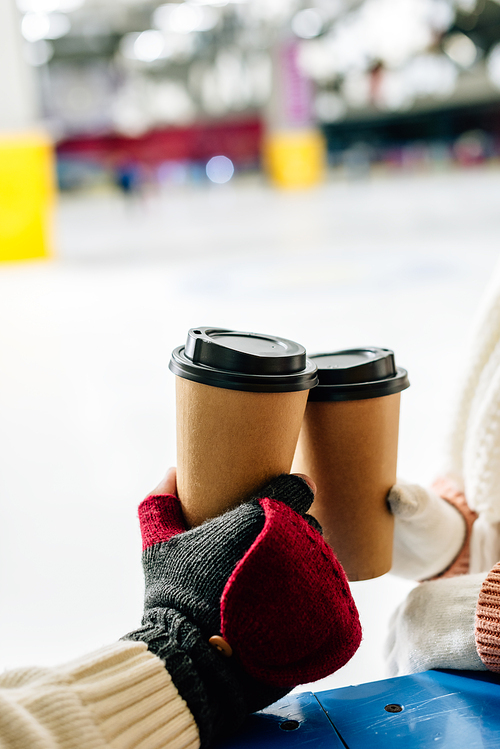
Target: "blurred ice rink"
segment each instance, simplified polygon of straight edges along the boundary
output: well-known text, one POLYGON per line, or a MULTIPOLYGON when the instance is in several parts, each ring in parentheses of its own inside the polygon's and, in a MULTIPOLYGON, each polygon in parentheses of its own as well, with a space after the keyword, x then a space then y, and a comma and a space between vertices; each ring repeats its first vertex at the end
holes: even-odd
MULTIPOLYGON (((250 178, 220 186, 186 187, 128 202, 116 194, 62 197, 57 224, 59 255, 55 262, 0 265, 0 496, 0 667, 57 663, 113 641, 140 624, 143 588, 136 506, 175 461, 174 377, 167 368, 171 350, 184 341, 188 327, 210 325, 272 333, 300 341, 310 352, 368 344, 394 348, 398 363, 408 369, 412 387, 403 393, 399 469, 404 477, 427 485, 439 471, 444 437, 467 347, 470 324, 480 296, 498 258, 500 230, 500 171, 485 168, 459 172, 381 177, 363 181, 337 181, 305 193, 279 193, 250 178)), ((365 630, 364 643, 351 663, 321 684, 322 688, 384 678, 381 649, 389 615, 412 584, 389 577, 353 585, 365 630)))

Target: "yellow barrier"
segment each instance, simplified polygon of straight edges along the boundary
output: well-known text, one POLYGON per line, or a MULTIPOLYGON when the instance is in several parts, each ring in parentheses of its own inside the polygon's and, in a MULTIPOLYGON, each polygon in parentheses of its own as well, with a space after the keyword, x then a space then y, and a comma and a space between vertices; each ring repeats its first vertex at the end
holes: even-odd
POLYGON ((267 133, 264 144, 264 162, 266 170, 272 182, 277 186, 284 188, 304 188, 316 185, 324 180, 326 163, 326 145, 325 140, 321 133, 314 129, 302 130, 279 131, 267 133))
POLYGON ((49 139, 41 133, 32 132, 15 134, 0 133, 0 261, 14 261, 49 257, 52 253, 53 240, 52 233, 52 223, 55 194, 54 163, 53 146, 49 139))

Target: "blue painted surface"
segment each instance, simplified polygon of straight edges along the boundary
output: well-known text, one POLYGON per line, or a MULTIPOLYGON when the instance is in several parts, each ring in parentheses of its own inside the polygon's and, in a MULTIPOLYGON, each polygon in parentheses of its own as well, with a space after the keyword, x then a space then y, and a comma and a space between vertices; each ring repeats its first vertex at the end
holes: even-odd
POLYGON ((316 749, 345 749, 329 719, 315 696, 310 692, 299 694, 289 695, 274 705, 249 717, 246 724, 238 736, 226 742, 217 745, 217 749, 272 749, 293 749, 306 746, 316 749), (282 730, 280 726, 285 722, 291 720, 297 721, 300 725, 294 730, 282 730))
POLYGON ((237 737, 220 745, 217 749, 284 749, 309 746, 313 749, 425 749, 432 747, 447 749, 498 749, 500 745, 500 675, 487 672, 427 671, 423 673, 322 692, 290 695, 269 708, 250 717, 245 727, 237 737), (284 731, 279 726, 286 720, 297 720, 300 726, 294 731, 284 731), (403 707, 402 712, 390 713, 385 710, 387 704, 397 704, 403 707))
POLYGON ((390 748, 421 749, 435 746, 450 749, 491 749, 500 747, 500 680, 498 675, 482 672, 431 671, 320 693, 317 696, 349 749, 383 749, 390 748), (402 704, 403 712, 393 713, 385 712, 385 704, 402 704))

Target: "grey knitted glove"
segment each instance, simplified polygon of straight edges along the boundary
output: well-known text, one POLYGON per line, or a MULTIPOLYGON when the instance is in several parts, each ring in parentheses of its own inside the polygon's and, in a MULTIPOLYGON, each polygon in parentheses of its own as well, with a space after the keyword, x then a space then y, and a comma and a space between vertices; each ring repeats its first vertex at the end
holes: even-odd
POLYGON ((146 588, 142 627, 124 638, 146 642, 148 648, 162 659, 174 683, 197 722, 203 747, 238 728, 248 714, 273 703, 296 685, 324 677, 344 665, 356 651, 361 639, 359 619, 342 567, 306 513, 313 500, 313 493, 302 477, 282 475, 265 488, 258 497, 198 527, 186 530, 179 501, 174 495, 148 497, 139 507, 146 588))

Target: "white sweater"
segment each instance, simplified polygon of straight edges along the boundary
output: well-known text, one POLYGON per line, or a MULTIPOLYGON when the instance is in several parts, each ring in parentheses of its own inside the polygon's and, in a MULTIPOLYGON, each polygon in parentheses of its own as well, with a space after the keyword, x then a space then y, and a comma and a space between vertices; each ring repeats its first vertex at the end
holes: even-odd
POLYGON ((0 674, 0 749, 198 749, 200 743, 197 726, 186 704, 177 691, 161 660, 149 652, 145 643, 127 642, 115 643, 62 666, 51 668, 23 668, 0 674))
POLYGON ((500 560, 500 262, 483 297, 474 325, 468 367, 464 374, 454 419, 451 426, 448 456, 445 472, 457 480, 464 491, 468 504, 479 516, 473 526, 470 551, 470 573, 490 570, 500 560))

